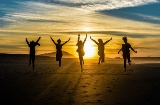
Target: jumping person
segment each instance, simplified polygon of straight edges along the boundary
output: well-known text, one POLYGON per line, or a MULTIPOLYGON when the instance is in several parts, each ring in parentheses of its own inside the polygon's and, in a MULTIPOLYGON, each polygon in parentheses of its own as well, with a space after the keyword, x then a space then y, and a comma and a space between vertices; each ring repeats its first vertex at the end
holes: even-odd
POLYGON ((78 34, 78 40, 76 46, 78 46, 77 53, 78 51, 79 57, 81 68, 82 71, 83 69, 82 64, 85 64, 84 63, 83 56, 85 55, 84 49, 84 45, 86 41, 87 37, 87 33, 86 36, 83 42, 80 40, 80 34, 78 34), (83 63, 82 63, 82 62, 83 62, 83 63))
POLYGON ((56 61, 59 61, 59 68, 61 65, 61 59, 63 55, 62 50, 62 46, 66 44, 71 38, 69 38, 69 40, 62 44, 61 45, 61 40, 59 39, 56 41, 59 43, 55 43, 55 41, 51 38, 53 37, 50 37, 53 42, 56 46, 56 61))
POLYGON ((123 54, 124 64, 124 68, 125 70, 123 71, 126 71, 126 59, 128 59, 129 66, 131 64, 130 55, 130 50, 128 49, 132 48, 130 49, 136 53, 138 52, 136 51, 135 51, 127 41, 127 37, 123 36, 125 37, 122 38, 124 42, 124 44, 122 44, 122 48, 119 50, 118 55, 119 53, 122 49, 123 54))
POLYGON ((107 44, 110 40, 111 42, 112 38, 104 43, 103 44, 103 40, 102 39, 98 39, 98 42, 97 42, 93 39, 92 39, 90 35, 90 39, 95 42, 98 46, 98 55, 100 56, 99 59, 98 65, 99 64, 101 63, 104 62, 105 56, 104 52, 105 46, 104 48, 105 44, 107 44))
POLYGON ((40 46, 41 45, 37 42, 39 41, 41 37, 40 36, 36 42, 32 41, 34 40, 30 41, 30 44, 27 39, 26 37, 26 41, 27 43, 30 48, 29 61, 29 65, 30 65, 32 61, 33 72, 34 71, 35 63, 34 64, 35 58, 35 46, 38 46, 36 45, 40 46))

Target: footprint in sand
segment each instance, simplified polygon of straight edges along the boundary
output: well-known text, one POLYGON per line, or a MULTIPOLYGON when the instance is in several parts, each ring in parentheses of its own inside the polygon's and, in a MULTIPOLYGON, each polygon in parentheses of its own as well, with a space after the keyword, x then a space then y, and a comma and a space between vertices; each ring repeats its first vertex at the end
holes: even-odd
POLYGON ((110 92, 112 92, 112 90, 107 90, 110 92))
POLYGON ((83 93, 89 93, 87 91, 83 91, 83 93))
POLYGON ((96 94, 96 96, 102 95, 100 94, 96 94))
POLYGON ((102 102, 102 100, 97 100, 98 102, 102 102))
POLYGON ((90 83, 85 83, 86 85, 90 85, 90 83))
POLYGON ((67 94, 71 94, 69 91, 67 94))
POLYGON ((88 86, 80 86, 84 88, 88 86))

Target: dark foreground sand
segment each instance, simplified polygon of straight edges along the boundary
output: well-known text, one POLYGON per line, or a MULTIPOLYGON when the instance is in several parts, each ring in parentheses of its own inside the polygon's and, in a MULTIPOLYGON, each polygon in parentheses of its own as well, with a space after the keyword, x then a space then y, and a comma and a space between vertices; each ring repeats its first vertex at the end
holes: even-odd
POLYGON ((108 60, 101 65, 97 65, 97 60, 85 60, 84 71, 82 74, 81 72, 78 60, 76 59, 63 59, 62 65, 59 69, 57 62, 52 58, 45 59, 40 58, 36 60, 36 70, 37 71, 33 72, 31 67, 28 66, 28 62, 24 60, 16 59, 0 61, 0 105, 160 105, 160 64, 144 64, 142 63, 138 64, 134 64, 134 60, 132 65, 128 67, 128 71, 124 73, 123 69, 122 60, 108 60))

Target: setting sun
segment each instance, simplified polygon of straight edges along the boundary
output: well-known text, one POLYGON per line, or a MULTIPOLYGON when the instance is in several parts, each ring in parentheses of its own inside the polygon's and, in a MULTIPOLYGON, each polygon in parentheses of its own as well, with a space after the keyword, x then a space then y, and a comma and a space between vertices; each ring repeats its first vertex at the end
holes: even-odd
POLYGON ((85 45, 84 46, 85 56, 83 57, 88 58, 90 58, 95 56, 96 52, 95 48, 93 46, 93 42, 91 41, 86 41, 85 45))
POLYGON ((90 27, 85 27, 84 26, 83 31, 88 32, 92 30, 90 27))

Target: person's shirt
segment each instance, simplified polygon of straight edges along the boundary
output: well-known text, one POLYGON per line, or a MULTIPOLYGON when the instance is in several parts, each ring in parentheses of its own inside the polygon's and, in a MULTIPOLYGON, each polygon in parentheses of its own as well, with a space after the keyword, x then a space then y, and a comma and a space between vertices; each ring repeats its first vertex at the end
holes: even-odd
POLYGON ((124 43, 126 44, 122 44, 122 49, 123 53, 129 53, 130 52, 129 48, 131 48, 131 45, 128 43, 124 43))
POLYGON ((83 50, 84 46, 84 43, 78 43, 80 42, 77 43, 78 49, 79 50, 83 50))
POLYGON ((103 52, 105 48, 104 47, 104 43, 98 43, 98 50, 102 52, 103 52))
POLYGON ((34 42, 31 42, 29 45, 30 49, 30 53, 35 53, 35 46, 38 45, 34 42))
POLYGON ((56 44, 57 53, 58 52, 62 52, 62 46, 64 45, 60 44, 56 44))
POLYGON ((28 46, 30 47, 30 53, 33 53, 34 55, 35 51, 35 47, 36 45, 40 45, 40 44, 35 42, 31 42, 28 46))

